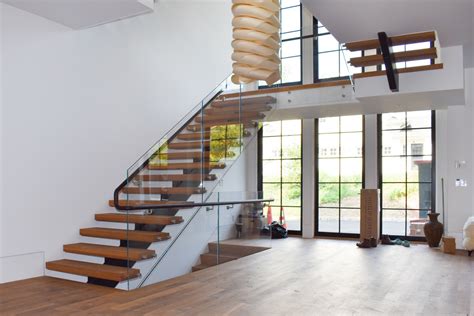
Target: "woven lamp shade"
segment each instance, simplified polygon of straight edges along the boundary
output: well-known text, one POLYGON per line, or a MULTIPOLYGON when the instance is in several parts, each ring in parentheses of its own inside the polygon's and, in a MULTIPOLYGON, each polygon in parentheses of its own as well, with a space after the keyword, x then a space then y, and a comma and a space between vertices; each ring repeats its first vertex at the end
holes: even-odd
POLYGON ((233 28, 233 39, 232 46, 234 51, 232 55, 233 65, 233 71, 232 82, 236 84, 246 84, 261 80, 270 85, 280 80, 280 69, 281 61, 278 56, 280 48, 280 23, 279 18, 280 6, 278 0, 233 0, 232 12, 234 17, 232 22, 233 28))

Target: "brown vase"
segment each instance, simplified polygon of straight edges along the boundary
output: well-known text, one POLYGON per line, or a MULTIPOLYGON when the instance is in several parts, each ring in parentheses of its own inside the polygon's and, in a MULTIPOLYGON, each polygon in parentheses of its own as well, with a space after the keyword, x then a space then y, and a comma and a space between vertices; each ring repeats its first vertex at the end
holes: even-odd
POLYGON ((424 233, 427 240, 429 246, 432 247, 438 247, 440 243, 442 237, 443 231, 443 224, 441 224, 438 220, 439 213, 429 213, 428 216, 429 216, 429 220, 424 226, 424 233))

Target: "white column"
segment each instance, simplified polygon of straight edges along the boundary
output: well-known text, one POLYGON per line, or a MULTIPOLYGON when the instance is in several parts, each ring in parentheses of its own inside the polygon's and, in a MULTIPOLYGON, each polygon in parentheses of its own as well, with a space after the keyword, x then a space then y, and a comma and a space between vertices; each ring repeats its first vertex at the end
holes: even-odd
POLYGON ((315 134, 315 124, 314 119, 303 119, 302 142, 302 170, 303 168, 302 177, 303 192, 302 213, 303 222, 302 233, 303 238, 314 238, 315 222, 315 168, 314 170, 315 162, 315 144, 314 140, 315 134))
POLYGON ((378 189, 378 168, 377 145, 377 115, 375 114, 373 115, 366 115, 365 118, 365 167, 365 189, 378 189))

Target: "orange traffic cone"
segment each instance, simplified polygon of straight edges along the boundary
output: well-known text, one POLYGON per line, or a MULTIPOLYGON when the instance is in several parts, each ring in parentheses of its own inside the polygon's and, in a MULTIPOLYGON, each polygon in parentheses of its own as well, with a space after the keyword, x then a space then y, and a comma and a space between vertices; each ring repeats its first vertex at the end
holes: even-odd
POLYGON ((267 224, 270 225, 271 225, 272 221, 273 221, 272 216, 272 210, 270 205, 268 206, 267 215, 267 224))
POLYGON ((284 209, 282 206, 280 213, 280 222, 281 226, 283 226, 286 230, 287 226, 285 218, 284 209))

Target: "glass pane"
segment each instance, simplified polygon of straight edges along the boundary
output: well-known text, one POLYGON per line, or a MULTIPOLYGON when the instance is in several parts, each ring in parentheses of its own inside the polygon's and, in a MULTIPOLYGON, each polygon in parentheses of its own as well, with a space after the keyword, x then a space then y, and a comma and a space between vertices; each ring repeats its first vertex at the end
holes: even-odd
POLYGON ((324 52, 331 51, 339 50, 339 42, 337 41, 333 35, 328 34, 328 35, 319 36, 318 39, 318 45, 319 51, 320 53, 324 52))
POLYGON ((339 230, 339 213, 338 209, 319 208, 318 213, 318 231, 321 232, 336 232, 336 234, 339 230))
POLYGON ((358 208, 360 208, 360 192, 362 185, 360 184, 341 184, 340 188, 341 192, 341 207, 358 208))
POLYGON ((319 184, 319 206, 325 207, 324 206, 338 207, 339 205, 339 185, 337 184, 319 184))
POLYGON ((301 57, 294 57, 292 58, 288 58, 282 59, 282 82, 284 83, 295 82, 300 82, 301 80, 301 57))
POLYGON ((282 187, 282 205, 287 206, 301 206, 301 185, 299 184, 283 184, 282 187))
POLYGON ((336 51, 335 52, 321 53, 319 55, 319 60, 318 64, 319 70, 319 79, 334 78, 339 77, 339 53, 340 52, 336 51))
POLYGON ((432 156, 426 156, 424 157, 409 157, 407 160, 407 177, 408 175, 407 182, 432 182, 432 156))
POLYGON ((281 12, 281 32, 284 33, 294 31, 301 29, 301 22, 300 7, 299 6, 286 9, 282 9, 281 12))
POLYGON ((410 236, 424 237, 424 226, 425 224, 428 220, 428 211, 424 210, 425 211, 408 211, 407 214, 407 234, 410 236))
POLYGON ((341 233, 350 233, 359 234, 360 232, 360 210, 358 209, 341 209, 341 233))
POLYGON ((360 51, 356 52, 350 52, 346 50, 342 50, 344 51, 340 51, 340 76, 342 77, 351 75, 356 73, 360 73, 362 68, 358 67, 354 67, 349 63, 350 59, 356 57, 360 57, 360 51))
POLYGON ((405 235, 405 210, 382 210, 382 234, 393 235, 405 235))
POLYGON ((280 177, 281 161, 279 160, 264 160, 262 161, 263 169, 262 171, 263 175, 263 182, 280 182, 281 178, 280 177))
POLYGON ((385 183, 382 185, 383 197, 383 208, 401 208, 405 209, 406 205, 406 191, 405 184, 389 184, 385 183))
POLYGON ((432 152, 431 129, 423 129, 419 130, 410 130, 407 132, 408 150, 408 155, 431 155, 432 152))
POLYGON ((329 117, 327 118, 322 118, 318 119, 318 131, 320 134, 325 133, 334 133, 339 132, 339 124, 340 118, 338 117, 329 117))
POLYGON ((299 40, 291 40, 293 41, 288 41, 282 42, 281 55, 282 58, 297 56, 301 55, 301 41, 299 40))
POLYGON ((382 182, 406 182, 406 157, 382 157, 382 182))
POLYGON ((341 157, 361 157, 362 155, 363 140, 363 136, 361 132, 358 132, 354 133, 343 133, 340 135, 341 147, 341 157))
POLYGON ((431 47, 431 43, 429 42, 421 42, 423 43, 418 43, 408 44, 406 45, 406 49, 407 51, 414 50, 430 48, 431 47))
POLYGON ((281 0, 280 3, 281 8, 284 8, 292 6, 296 6, 300 4, 300 0, 281 0))
POLYGON ((301 36, 301 31, 292 31, 294 32, 282 33, 281 36, 281 40, 292 39, 300 38, 301 36))
POLYGON ((285 207, 284 209, 284 213, 287 226, 287 229, 290 230, 300 231, 301 229, 301 208, 299 207, 285 207))
POLYGON ((339 155, 339 134, 321 134, 323 135, 319 135, 319 152, 322 154, 327 153, 328 158, 329 157, 338 157, 339 155))
POLYGON ((272 198, 276 201, 269 203, 272 205, 281 205, 281 195, 280 188, 281 190, 280 184, 277 184, 263 183, 264 199, 272 198))
POLYGON ((282 134, 285 135, 301 135, 301 120, 285 120, 287 121, 282 121, 282 134))
POLYGON ((263 144, 262 153, 263 159, 279 159, 281 154, 281 138, 279 137, 263 137, 263 144))
POLYGON ((382 115, 382 128, 383 130, 390 129, 400 129, 405 127, 405 114, 404 112, 401 112, 397 113, 387 113, 382 115))
POLYGON ((281 133, 281 121, 277 121, 273 122, 267 122, 263 123, 263 136, 273 136, 280 135, 281 133))
POLYGON ((363 159, 361 158, 344 158, 340 160, 341 168, 341 182, 362 182, 363 159))
POLYGON ((405 141, 406 141, 405 137, 406 137, 405 131, 399 130, 394 131, 382 131, 382 156, 395 156, 406 155, 405 141))
POLYGON ((423 59, 425 60, 420 60, 410 61, 406 62, 406 67, 414 67, 430 65, 431 63, 431 59, 423 59))
POLYGON ((301 136, 283 136, 282 139, 282 158, 301 158, 301 136))
POLYGON ((318 167, 319 175, 319 182, 339 182, 339 159, 319 159, 318 164, 319 162, 319 169, 318 167))
POLYGON ((362 132, 363 130, 363 121, 362 116, 358 115, 356 116, 343 116, 339 119, 341 119, 341 132, 362 132))
POLYGON ((422 183, 418 184, 407 184, 408 195, 407 204, 407 208, 412 209, 418 209, 431 210, 432 206, 431 200, 432 192, 431 187, 432 187, 431 183, 422 183))
POLYGON ((285 182, 301 182, 301 160, 297 159, 292 159, 294 160, 282 160, 282 181, 285 182))
MULTIPOLYGON (((323 26, 318 26, 318 34, 324 34, 329 33, 329 32, 326 27, 323 26)), ((317 24, 319 25, 319 23, 317 24)))

